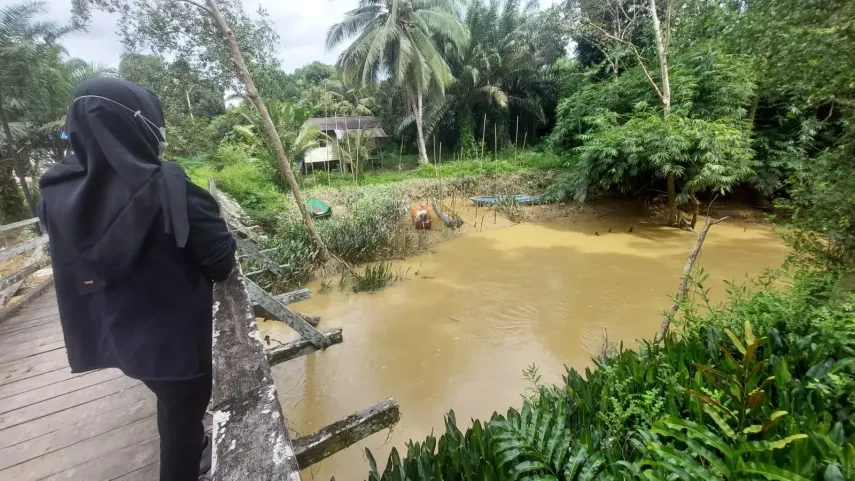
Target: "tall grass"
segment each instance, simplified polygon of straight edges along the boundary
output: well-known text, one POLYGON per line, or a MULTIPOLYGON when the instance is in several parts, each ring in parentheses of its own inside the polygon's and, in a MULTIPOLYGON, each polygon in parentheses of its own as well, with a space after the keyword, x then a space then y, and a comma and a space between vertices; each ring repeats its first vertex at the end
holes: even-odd
POLYGON ((374 292, 388 287, 406 279, 408 273, 400 269, 394 269, 391 262, 381 262, 379 263, 366 265, 362 273, 348 271, 342 274, 340 285, 342 288, 349 284, 350 288, 354 293, 365 292, 374 292))

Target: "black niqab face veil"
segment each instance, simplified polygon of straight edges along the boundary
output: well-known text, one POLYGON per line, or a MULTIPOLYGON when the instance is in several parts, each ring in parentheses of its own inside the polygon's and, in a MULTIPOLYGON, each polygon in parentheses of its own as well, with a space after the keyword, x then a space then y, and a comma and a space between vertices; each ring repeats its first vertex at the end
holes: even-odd
POLYGON ((173 234, 179 248, 185 245, 188 233, 185 175, 178 165, 158 160, 159 144, 165 141, 159 128, 165 125, 160 101, 152 92, 127 81, 111 78, 88 80, 75 90, 74 99, 67 113, 66 130, 73 153, 47 171, 41 179, 40 187, 50 235, 59 237, 79 255, 81 260, 99 280, 108 281, 124 278, 130 273, 156 220, 163 214, 166 232, 173 234))

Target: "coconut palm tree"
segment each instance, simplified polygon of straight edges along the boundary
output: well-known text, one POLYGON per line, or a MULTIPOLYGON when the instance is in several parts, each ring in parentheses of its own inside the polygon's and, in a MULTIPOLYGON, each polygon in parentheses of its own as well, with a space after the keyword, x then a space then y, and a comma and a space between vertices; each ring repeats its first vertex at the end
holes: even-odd
POLYGON ((356 37, 339 57, 337 65, 344 72, 346 79, 365 85, 375 83, 386 74, 403 89, 405 105, 412 115, 416 125, 420 162, 429 163, 425 141, 424 118, 426 99, 443 97, 446 89, 454 80, 440 46, 444 47, 446 54, 460 55, 469 42, 469 31, 459 18, 453 0, 360 0, 359 6, 349 12, 343 21, 330 27, 327 36, 327 48, 331 49, 352 37, 356 37))
MULTIPOLYGON (((0 8, 0 66, 0 116, 3 136, 3 151, 8 153, 28 206, 33 216, 36 214, 36 204, 25 179, 31 165, 21 154, 20 148, 13 133, 12 124, 22 116, 30 108, 28 104, 33 98, 32 92, 34 75, 42 61, 55 47, 57 39, 74 28, 63 27, 51 22, 34 20, 46 11, 44 2, 28 1, 0 8)), ((0 179, 0 186, 7 190, 11 184, 0 179)), ((15 196, 9 192, 2 192, 2 197, 15 196)), ((9 170, 0 168, 0 175, 9 170)))

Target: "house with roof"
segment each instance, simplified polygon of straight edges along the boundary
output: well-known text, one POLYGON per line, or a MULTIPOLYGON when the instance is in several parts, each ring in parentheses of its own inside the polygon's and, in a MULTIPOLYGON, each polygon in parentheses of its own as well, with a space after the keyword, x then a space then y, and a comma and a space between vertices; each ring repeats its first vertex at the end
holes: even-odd
POLYGON ((340 116, 336 117, 313 118, 308 120, 307 124, 317 126, 319 130, 327 135, 330 141, 320 140, 319 147, 306 151, 301 168, 305 171, 310 171, 315 169, 324 170, 336 168, 339 164, 339 159, 337 144, 342 141, 350 133, 361 131, 367 139, 368 151, 373 155, 381 139, 388 137, 376 118, 372 116, 353 116, 349 117, 340 116))

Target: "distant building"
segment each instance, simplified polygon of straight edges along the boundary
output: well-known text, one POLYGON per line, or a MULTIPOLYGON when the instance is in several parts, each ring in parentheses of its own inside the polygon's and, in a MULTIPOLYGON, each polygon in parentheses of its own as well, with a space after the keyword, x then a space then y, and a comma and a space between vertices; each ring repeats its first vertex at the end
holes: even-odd
POLYGON ((376 150, 378 139, 389 137, 380 126, 375 116, 356 116, 354 117, 337 117, 315 118, 308 120, 306 124, 315 125, 332 139, 332 144, 327 144, 326 140, 319 140, 319 147, 308 151, 304 155, 302 169, 306 170, 334 168, 340 161, 335 144, 344 138, 347 133, 362 130, 368 138, 367 142, 369 151, 373 153, 376 150))

